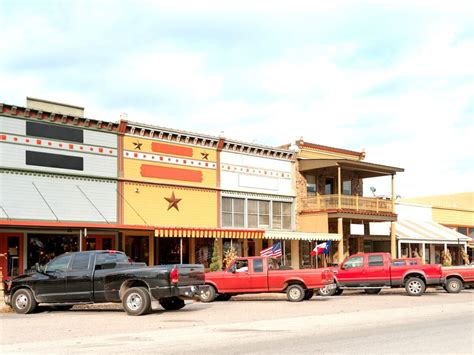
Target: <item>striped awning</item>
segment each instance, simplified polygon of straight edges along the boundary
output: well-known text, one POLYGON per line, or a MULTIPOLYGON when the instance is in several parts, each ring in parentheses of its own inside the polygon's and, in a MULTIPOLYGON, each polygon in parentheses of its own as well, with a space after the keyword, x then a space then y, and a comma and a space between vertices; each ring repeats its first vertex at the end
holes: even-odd
POLYGON ((395 232, 397 239, 403 242, 410 242, 447 243, 461 243, 472 242, 472 238, 469 237, 437 223, 432 221, 398 220, 395 224, 395 232))
POLYGON ((266 230, 264 237, 265 239, 280 240, 294 240, 317 241, 329 241, 327 240, 335 241, 339 241, 341 238, 339 234, 335 233, 296 232, 288 231, 284 231, 266 230))
POLYGON ((174 237, 197 238, 222 238, 245 239, 262 239, 264 235, 264 230, 253 230, 231 229, 217 229, 195 228, 155 228, 155 237, 174 237))

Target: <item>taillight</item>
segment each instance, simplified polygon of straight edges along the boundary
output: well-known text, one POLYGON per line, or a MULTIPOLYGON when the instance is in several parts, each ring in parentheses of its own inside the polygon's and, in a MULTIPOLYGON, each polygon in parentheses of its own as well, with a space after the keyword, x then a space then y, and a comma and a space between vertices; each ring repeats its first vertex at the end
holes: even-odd
POLYGON ((170 275, 170 281, 172 285, 177 285, 179 281, 179 275, 178 268, 175 267, 171 270, 170 275))

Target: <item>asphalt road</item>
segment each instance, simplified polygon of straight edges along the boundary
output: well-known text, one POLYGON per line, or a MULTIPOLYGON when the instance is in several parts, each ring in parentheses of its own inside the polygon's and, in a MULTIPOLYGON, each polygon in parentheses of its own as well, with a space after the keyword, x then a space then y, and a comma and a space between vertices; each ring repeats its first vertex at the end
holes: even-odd
POLYGON ((431 291, 420 297, 408 297, 401 291, 388 290, 374 296, 358 292, 347 292, 341 296, 328 298, 314 297, 309 301, 298 303, 287 302, 282 295, 239 296, 230 301, 207 304, 196 302, 190 303, 181 311, 167 312, 158 307, 151 315, 139 317, 128 317, 121 309, 120 305, 95 305, 91 307, 78 307, 66 312, 45 311, 25 316, 10 313, 0 314, 0 354, 19 353, 118 353, 203 354, 217 353, 234 354, 338 353, 403 354, 411 353, 442 354, 474 354, 474 290, 466 290, 458 294, 448 294, 443 291, 431 291))

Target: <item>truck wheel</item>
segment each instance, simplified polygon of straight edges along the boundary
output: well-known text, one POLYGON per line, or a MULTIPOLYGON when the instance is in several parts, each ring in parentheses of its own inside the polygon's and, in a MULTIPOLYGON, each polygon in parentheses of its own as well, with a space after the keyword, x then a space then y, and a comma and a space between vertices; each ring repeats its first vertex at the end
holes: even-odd
POLYGON ((151 299, 147 289, 143 287, 132 287, 125 292, 122 301, 123 306, 128 315, 137 316, 145 314, 149 312, 151 307, 151 299))
POLYGON ((295 284, 288 286, 286 293, 287 293, 287 297, 288 301, 293 302, 299 302, 303 300, 305 296, 305 291, 302 286, 295 284))
POLYGON ((185 301, 177 297, 168 297, 170 298, 165 298, 159 299, 159 302, 162 307, 166 310, 178 310, 184 307, 185 305, 185 301))
POLYGON ((446 288, 445 288, 448 293, 459 293, 461 290, 463 285, 462 284, 461 280, 460 280, 456 278, 451 278, 449 279, 448 279, 446 284, 446 288))
POLYGON ((32 292, 28 289, 20 289, 14 293, 11 304, 16 313, 22 314, 26 314, 31 313, 36 309, 37 303, 34 297, 32 292))
POLYGON ((320 296, 334 296, 336 293, 338 289, 339 288, 328 289, 327 287, 323 287, 325 288, 322 288, 317 291, 320 296))
POLYGON ((208 290, 200 294, 199 297, 200 301, 206 303, 212 302, 215 300, 216 296, 217 293, 215 288, 213 286, 209 285, 208 290))
POLYGON ((425 291, 426 287, 425 282, 421 279, 417 277, 412 277, 407 280, 405 287, 406 291, 409 296, 421 296, 425 291))
POLYGON ((312 290, 307 290, 305 291, 304 300, 309 300, 313 297, 314 293, 314 290, 310 289, 312 290))
POLYGON ((365 289, 365 292, 368 294, 372 295, 376 295, 380 293, 381 291, 381 289, 379 288, 375 289, 365 289))

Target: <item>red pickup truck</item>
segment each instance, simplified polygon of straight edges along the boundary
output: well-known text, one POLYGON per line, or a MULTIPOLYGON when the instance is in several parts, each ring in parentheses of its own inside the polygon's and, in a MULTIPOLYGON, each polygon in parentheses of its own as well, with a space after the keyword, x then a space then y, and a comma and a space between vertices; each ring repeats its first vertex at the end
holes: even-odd
POLYGON ((474 264, 463 266, 456 266, 442 267, 443 277, 446 281, 445 282, 444 288, 447 292, 452 293, 458 293, 465 287, 474 287, 474 264))
POLYGON ((364 289, 366 293, 373 294, 378 294, 382 288, 388 288, 405 287, 407 294, 411 296, 419 296, 423 294, 427 286, 439 286, 444 285, 444 281, 440 265, 418 265, 414 263, 397 262, 393 262, 389 253, 359 253, 346 258, 339 267, 334 268, 335 280, 337 287, 336 289, 322 289, 318 292, 322 295, 331 296, 335 294, 341 294, 344 289, 364 289))
POLYGON ((201 293, 199 297, 202 302, 212 302, 217 298, 221 300, 229 300, 233 295, 251 293, 264 293, 271 292, 275 293, 284 292, 287 294, 287 299, 292 302, 298 302, 304 300, 308 300, 314 295, 314 290, 327 287, 327 289, 335 288, 333 272, 328 269, 314 269, 294 270, 288 267, 283 267, 279 266, 277 259, 264 257, 243 257, 237 259, 229 265, 225 271, 221 272, 211 272, 205 274, 205 284, 210 286, 207 291, 201 293))

